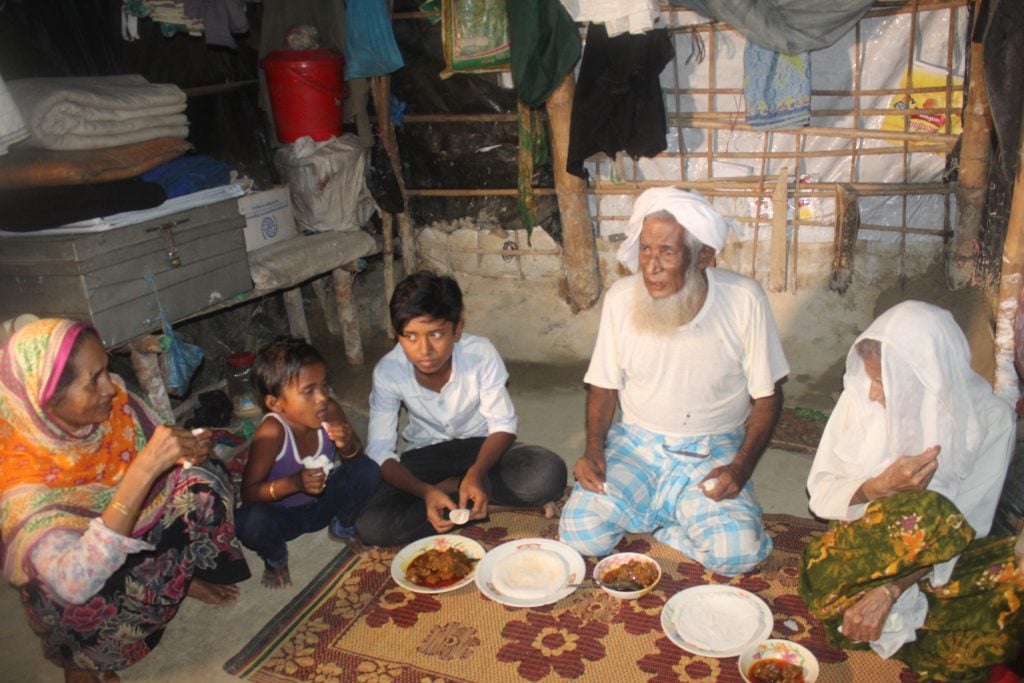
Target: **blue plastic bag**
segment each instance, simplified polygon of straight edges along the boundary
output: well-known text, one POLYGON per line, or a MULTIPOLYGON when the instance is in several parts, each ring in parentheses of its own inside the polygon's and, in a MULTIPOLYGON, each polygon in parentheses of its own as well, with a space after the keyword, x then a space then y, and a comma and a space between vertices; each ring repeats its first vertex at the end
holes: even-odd
POLYGON ((383 0, 348 0, 346 7, 347 16, 344 48, 346 80, 387 75, 403 67, 404 62, 394 37, 391 20, 387 5, 383 0))
POLYGON ((176 335, 162 306, 153 276, 148 274, 144 278, 150 285, 156 299, 167 349, 164 355, 165 384, 168 394, 180 398, 187 394, 192 377, 203 361, 204 352, 201 347, 183 341, 176 335))

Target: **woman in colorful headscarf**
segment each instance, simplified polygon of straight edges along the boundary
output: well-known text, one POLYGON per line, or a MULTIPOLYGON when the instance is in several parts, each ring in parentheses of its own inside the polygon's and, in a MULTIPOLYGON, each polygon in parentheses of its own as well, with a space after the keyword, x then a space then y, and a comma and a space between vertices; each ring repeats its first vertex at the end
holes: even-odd
POLYGON ((970 350, 963 334, 948 311, 922 302, 906 301, 885 312, 857 339, 847 358, 844 390, 826 427, 809 476, 810 507, 816 515, 832 521, 824 534, 806 547, 799 591, 813 613, 824 622, 829 642, 840 648, 871 648, 884 657, 896 656, 926 680, 985 681, 990 666, 1015 659, 1024 627, 1024 575, 1014 554, 1014 537, 987 538, 1015 439, 1015 422, 1012 410, 970 366, 970 350))
POLYGON ((106 354, 96 330, 83 323, 53 318, 33 322, 14 334, 0 354, 0 527, 2 531, 4 575, 20 592, 30 624, 42 640, 45 657, 64 669, 66 681, 117 681, 117 672, 142 658, 155 646, 186 595, 214 604, 227 605, 237 600, 238 589, 234 584, 249 577, 249 571, 233 533, 233 493, 224 468, 207 460, 212 446, 209 431, 195 433, 160 423, 141 401, 127 392, 121 379, 108 371, 106 354))

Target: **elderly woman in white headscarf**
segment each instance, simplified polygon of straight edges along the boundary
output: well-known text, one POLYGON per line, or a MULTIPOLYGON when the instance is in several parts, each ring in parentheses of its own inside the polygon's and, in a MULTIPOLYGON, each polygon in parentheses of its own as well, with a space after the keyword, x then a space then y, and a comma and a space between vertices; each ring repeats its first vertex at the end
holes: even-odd
POLYGON ((725 245, 728 225, 701 195, 673 188, 654 188, 638 196, 618 259, 635 274, 616 281, 605 294, 597 340, 585 379, 588 385, 586 450, 573 467, 577 483, 563 511, 560 524, 560 539, 586 555, 610 554, 625 532, 648 533, 712 570, 730 577, 751 570, 771 552, 772 544, 761 523, 761 512, 749 479, 776 422, 782 402, 780 382, 789 371, 767 299, 756 280, 711 266, 716 252, 725 245), (613 421, 621 404, 621 420, 613 421))
POLYGON ((970 366, 970 351, 964 335, 946 310, 920 301, 906 301, 883 313, 856 341, 848 355, 843 392, 823 434, 808 480, 811 511, 832 521, 826 532, 805 549, 800 591, 812 612, 823 621, 831 644, 844 648, 870 647, 883 657, 895 656, 927 680, 985 681, 989 666, 1015 659, 1021 636, 1024 577, 1014 556, 1014 537, 987 538, 1014 443, 1015 425, 1013 411, 970 366))

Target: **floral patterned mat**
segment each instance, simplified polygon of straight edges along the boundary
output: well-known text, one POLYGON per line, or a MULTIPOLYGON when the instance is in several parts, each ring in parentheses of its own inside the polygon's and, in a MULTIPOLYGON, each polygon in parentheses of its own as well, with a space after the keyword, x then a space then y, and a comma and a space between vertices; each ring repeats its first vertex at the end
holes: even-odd
POLYGON ((819 411, 805 408, 787 408, 782 410, 778 421, 772 435, 769 445, 775 448, 814 455, 827 421, 827 415, 819 411))
MULTIPOLYGON (((795 640, 813 650, 822 666, 819 682, 913 682, 918 679, 897 662, 882 660, 872 653, 837 650, 826 644, 821 624, 810 616, 796 592, 801 548, 824 526, 811 520, 784 515, 766 515, 765 523, 776 548, 757 573, 731 579, 710 572, 647 535, 628 535, 618 549, 648 553, 658 560, 665 574, 655 590, 637 601, 619 601, 597 589, 582 589, 552 605, 536 608, 510 608, 489 600, 472 584, 447 593, 424 595, 403 590, 390 577, 390 563, 399 548, 373 548, 356 555, 345 549, 239 653, 225 664, 225 671, 253 681, 383 682, 414 683, 580 680, 599 681, 705 681, 742 682, 735 657, 718 659, 692 655, 672 643, 660 627, 661 608, 670 597, 689 586, 713 583, 734 585, 758 594, 770 607, 774 616, 773 636, 795 640)), ((531 537, 556 538, 557 521, 529 511, 496 513, 484 524, 464 528, 461 532, 489 549, 508 540, 531 537)), ((595 560, 587 558, 588 576, 595 560)))

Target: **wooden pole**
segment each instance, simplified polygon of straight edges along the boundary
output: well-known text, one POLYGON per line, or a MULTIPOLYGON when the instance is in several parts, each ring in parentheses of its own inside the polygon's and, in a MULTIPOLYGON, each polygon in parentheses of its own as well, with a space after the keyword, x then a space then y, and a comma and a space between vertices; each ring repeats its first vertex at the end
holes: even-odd
POLYGON ((770 241, 770 254, 771 258, 770 273, 770 289, 774 292, 781 292, 786 290, 786 265, 788 190, 788 168, 783 166, 779 172, 775 187, 772 196, 772 231, 770 241))
POLYGON ((384 302, 384 329, 388 337, 391 338, 391 324, 389 310, 390 299, 395 285, 394 258, 393 223, 392 215, 387 212, 382 212, 383 256, 384 302))
POLYGON ((402 195, 406 210, 396 215, 396 219, 399 226, 399 235, 402 246, 403 272, 408 273, 417 270, 417 260, 415 240, 415 234, 408 209, 408 195, 405 187, 397 141, 393 125, 390 118, 390 75, 371 78, 371 89, 377 120, 378 130, 402 195))
POLYGON ((547 100, 546 104, 551 130, 551 140, 556 192, 562 227, 563 255, 568 288, 568 300, 573 312, 587 310, 597 302, 601 289, 595 240, 592 229, 584 181, 566 171, 569 139, 570 117, 575 88, 574 74, 570 72, 547 100))
POLYGON ((341 327, 345 354, 349 363, 355 366, 362 365, 364 360, 357 308, 353 291, 354 274, 348 271, 343 267, 332 270, 339 322, 341 327))
MULTIPOLYGON (((962 142, 960 154, 958 186, 956 191, 958 214, 957 224, 949 251, 947 266, 947 277, 949 285, 955 289, 967 286, 976 282, 978 258, 980 253, 979 236, 985 209, 985 199, 988 185, 992 143, 993 124, 988 104, 983 67, 983 44, 979 42, 970 42, 970 68, 966 107, 964 112, 962 142)), ((976 28, 979 19, 981 0, 976 0, 974 4, 974 20, 976 28)))
POLYGON ((1024 285, 1024 220, 1024 139, 1018 151, 1018 170, 1013 188, 1010 211, 1003 249, 1001 275, 996 310, 995 361, 995 376, 994 391, 1015 406, 1019 396, 1019 384, 1014 365, 1015 340, 1013 323, 1017 312, 1019 298, 1024 285))

